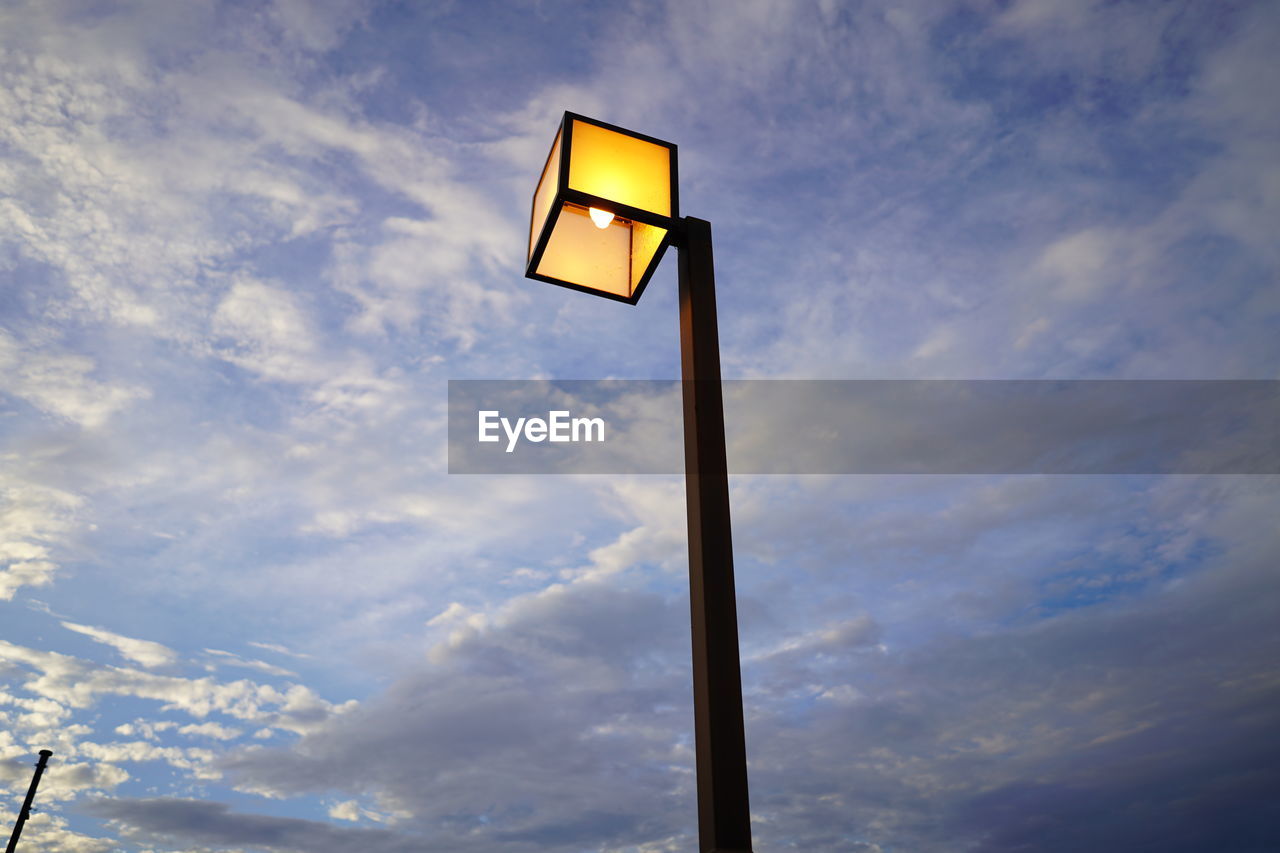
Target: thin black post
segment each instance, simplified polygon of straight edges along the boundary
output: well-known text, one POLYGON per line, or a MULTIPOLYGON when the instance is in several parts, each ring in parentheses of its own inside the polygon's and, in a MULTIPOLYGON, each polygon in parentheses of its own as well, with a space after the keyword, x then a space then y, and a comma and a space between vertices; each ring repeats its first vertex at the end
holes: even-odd
POLYGON ((700 853, 751 853, 750 822, 725 441, 716 308, 711 227, 708 221, 687 217, 682 220, 679 250, 679 293, 692 630, 696 766, 700 853))
POLYGON ((6 849, 6 853, 14 853, 19 838, 25 823, 29 817, 32 804, 39 782, 47 764, 48 758, 53 754, 51 750, 45 749, 39 751, 39 759, 35 766, 35 771, 27 793, 16 822, 6 849))

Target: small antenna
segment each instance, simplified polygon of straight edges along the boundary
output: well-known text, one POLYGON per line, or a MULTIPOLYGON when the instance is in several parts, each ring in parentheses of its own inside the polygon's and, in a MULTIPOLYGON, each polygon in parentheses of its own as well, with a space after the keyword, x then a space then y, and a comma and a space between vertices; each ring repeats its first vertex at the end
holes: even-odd
POLYGON ((30 815, 32 804, 39 782, 47 764, 48 758, 53 754, 51 750, 45 749, 39 751, 39 759, 35 766, 35 771, 6 849, 6 853, 15 853, 17 843, 25 823, 30 815))

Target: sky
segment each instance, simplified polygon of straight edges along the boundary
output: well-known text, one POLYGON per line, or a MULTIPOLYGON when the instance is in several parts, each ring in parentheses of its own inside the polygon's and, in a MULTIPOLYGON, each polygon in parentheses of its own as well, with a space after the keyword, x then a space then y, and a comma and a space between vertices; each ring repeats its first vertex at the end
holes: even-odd
MULTIPOLYGON (((446 383, 461 379, 676 379, 679 369, 673 252, 634 308, 523 278, 529 200, 560 118, 567 109, 679 144, 681 212, 714 224, 723 375, 736 379, 1280 379, 1280 113, 1274 103, 1280 6, 1261 2, 698 0, 647 2, 304 0, 0 0, 0 826, 11 827, 39 748, 54 751, 19 849, 68 852, 671 853, 696 846, 684 489, 679 475, 452 475, 447 472, 446 383)), ((731 483, 754 849, 899 853, 1112 850, 1241 853, 1279 850, 1280 481, 1273 475, 888 475, 734 476, 731 483)))

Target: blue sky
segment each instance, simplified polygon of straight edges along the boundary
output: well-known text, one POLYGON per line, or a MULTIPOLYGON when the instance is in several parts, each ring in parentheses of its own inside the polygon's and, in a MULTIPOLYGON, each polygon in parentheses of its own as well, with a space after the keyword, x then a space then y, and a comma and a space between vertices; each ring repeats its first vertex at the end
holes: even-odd
MULTIPOLYGON (((0 2, 0 824, 11 825, 37 749, 55 750, 22 846, 41 851, 441 851, 666 853, 695 847, 683 488, 680 477, 449 476, 445 471, 447 379, 675 378, 678 368, 674 262, 668 258, 635 308, 525 280, 522 273, 528 203, 560 115, 567 109, 679 143, 682 212, 714 223, 724 372, 735 379, 1280 379, 1280 125, 1272 91, 1280 13, 1266 2, 520 2, 0 2)), ((754 837, 758 851, 1259 851, 1280 845, 1276 814, 1277 484, 1274 476, 737 476, 733 496, 754 837)))

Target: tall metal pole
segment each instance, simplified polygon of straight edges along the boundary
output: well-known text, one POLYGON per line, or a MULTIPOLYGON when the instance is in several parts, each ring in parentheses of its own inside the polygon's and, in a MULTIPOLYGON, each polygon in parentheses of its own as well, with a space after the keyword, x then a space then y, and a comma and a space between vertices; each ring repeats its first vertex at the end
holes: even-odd
POLYGON ((47 764, 48 758, 53 754, 51 750, 45 749, 39 751, 39 759, 35 766, 35 771, 24 801, 20 811, 6 849, 6 853, 14 853, 19 837, 26 822, 29 817, 32 804, 39 782, 47 764))
POLYGON ((725 441, 711 231, 710 222, 686 216, 682 221, 679 252, 679 296, 692 629, 696 765, 700 853, 751 853, 750 822, 725 441))

